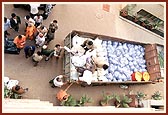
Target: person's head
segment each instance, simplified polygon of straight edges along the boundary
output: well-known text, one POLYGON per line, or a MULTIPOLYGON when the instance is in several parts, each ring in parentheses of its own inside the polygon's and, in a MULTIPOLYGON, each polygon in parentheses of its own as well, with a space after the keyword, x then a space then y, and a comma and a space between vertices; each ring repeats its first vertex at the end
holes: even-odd
POLYGON ((47 45, 43 45, 42 48, 43 49, 47 49, 47 45))
POLYGON ((16 16, 15 12, 14 14, 13 12, 11 15, 12 18, 15 18, 16 16))
POLYGON ((56 48, 60 48, 60 44, 56 44, 55 46, 56 48))
POLYGON ((93 42, 91 41, 87 41, 86 46, 88 47, 86 48, 92 49, 93 47, 93 42))
POLYGON ((30 18, 30 16, 28 15, 26 15, 26 19, 29 20, 30 18))
POLYGON ((37 51, 37 55, 41 56, 43 54, 39 51, 37 51))
POLYGON ((38 12, 37 17, 40 17, 40 14, 38 12))
POLYGON ((4 22, 6 23, 7 22, 7 18, 5 16, 4 18, 4 22))
POLYGON ((18 35, 18 38, 21 39, 22 37, 22 35, 18 35))
POLYGON ((63 98, 64 101, 68 99, 68 95, 65 95, 63 98))
POLYGON ((45 36, 41 33, 39 33, 39 37, 43 38, 41 37, 45 36))
POLYGON ((109 67, 107 64, 104 64, 103 67, 104 71, 105 70, 109 67))
POLYGON ((16 85, 15 88, 15 89, 17 92, 20 88, 20 86, 16 85))
POLYGON ((53 20, 54 23, 57 23, 57 20, 53 20))
POLYGON ((55 79, 59 82, 62 82, 62 79, 58 77, 55 79))
POLYGON ((87 43, 89 46, 93 45, 93 42, 92 41, 88 41, 87 43))

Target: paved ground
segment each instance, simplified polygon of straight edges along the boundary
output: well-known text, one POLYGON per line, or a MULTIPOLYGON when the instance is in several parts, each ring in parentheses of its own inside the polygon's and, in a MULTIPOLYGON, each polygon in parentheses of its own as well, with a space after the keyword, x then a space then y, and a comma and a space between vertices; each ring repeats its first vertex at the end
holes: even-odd
MULTIPOLYGON (((55 97, 55 95, 58 90, 58 88, 51 88, 48 82, 51 79, 55 76, 63 73, 62 59, 60 59, 56 64, 56 60, 54 58, 45 63, 44 59, 37 67, 33 67, 33 65, 31 61, 31 59, 25 59, 23 51, 21 51, 20 55, 16 55, 6 54, 4 56, 4 75, 10 77, 10 78, 19 80, 21 85, 24 87, 28 87, 29 91, 25 94, 24 93, 24 98, 30 98, 34 99, 47 100, 51 102, 55 105, 59 105, 55 97)), ((87 17, 89 17, 92 15, 87 8, 85 12, 85 17, 82 17, 83 15, 80 10, 84 10, 84 6, 80 7, 80 5, 75 7, 75 9, 73 5, 65 6, 67 5, 56 5, 52 10, 52 12, 48 18, 49 19, 45 20, 43 24, 47 26, 47 28, 49 24, 53 19, 57 19, 58 21, 59 26, 59 30, 57 31, 55 40, 50 43, 49 48, 53 48, 56 43, 61 43, 59 44, 63 45, 63 41, 66 35, 73 30, 89 31, 91 30, 95 32, 99 32, 101 30, 96 28, 94 26, 90 26, 88 27, 87 23, 92 23, 98 26, 98 28, 101 28, 103 24, 98 25, 98 23, 93 20, 87 20, 87 17)), ((133 90, 133 92, 142 91, 150 95, 150 93, 151 95, 154 91, 159 90, 163 93, 163 84, 160 83, 156 84, 144 84, 136 85, 138 84, 130 85, 128 90, 121 89, 118 84, 114 84, 106 86, 85 87, 85 88, 75 84, 67 91, 76 98, 78 98, 84 94, 86 94, 90 97, 92 97, 94 101, 94 102, 91 104, 95 106, 98 105, 98 100, 100 100, 102 95, 102 91, 113 93, 121 94, 126 93, 126 94, 131 90, 133 90)), ((29 13, 23 9, 17 8, 13 8, 13 5, 5 5, 4 10, 4 16, 8 17, 9 18, 11 13, 14 12, 22 18, 22 23, 20 27, 20 34, 24 34, 24 26, 23 17, 29 13)), ((10 29, 11 36, 9 37, 13 38, 19 34, 10 29)), ((27 44, 33 44, 32 42, 28 41, 27 40, 27 44)), ((104 24, 108 22, 103 22, 104 24)))

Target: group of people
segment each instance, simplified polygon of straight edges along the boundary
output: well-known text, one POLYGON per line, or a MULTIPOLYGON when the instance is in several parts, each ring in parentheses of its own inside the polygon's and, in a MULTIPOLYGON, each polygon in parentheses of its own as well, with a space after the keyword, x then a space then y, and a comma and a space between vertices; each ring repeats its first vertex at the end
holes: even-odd
MULTIPOLYGON (((50 23, 48 28, 43 25, 43 16, 42 16, 38 13, 35 15, 27 15, 24 17, 25 29, 25 33, 24 35, 20 34, 16 36, 13 40, 13 42, 15 45, 19 53, 23 49, 25 54, 25 58, 33 57, 32 58, 32 60, 34 64, 34 66, 37 66, 40 61, 46 56, 45 61, 47 61, 52 57, 54 56, 57 60, 58 59, 61 57, 61 52, 62 52, 64 48, 59 44, 56 44, 54 48, 53 49, 49 49, 48 46, 49 42, 54 39, 55 36, 54 35, 57 29, 58 29, 58 25, 57 20, 54 20, 50 23), (27 40, 34 41, 33 45, 26 45, 26 42, 27 40), (41 50, 36 51, 36 48, 39 48, 40 46, 41 50)), ((10 19, 4 17, 4 34, 6 39, 10 34, 8 31, 9 28, 15 30, 13 31, 19 32, 19 27, 21 23, 21 20, 19 16, 18 16, 14 13, 12 13, 10 19)), ((53 79, 48 82, 53 85, 50 86, 53 87, 60 87, 65 84, 67 83, 67 78, 69 77, 62 75, 58 75, 53 79)), ((17 85, 11 89, 15 92, 22 93, 26 92, 24 91, 26 90, 17 85)))

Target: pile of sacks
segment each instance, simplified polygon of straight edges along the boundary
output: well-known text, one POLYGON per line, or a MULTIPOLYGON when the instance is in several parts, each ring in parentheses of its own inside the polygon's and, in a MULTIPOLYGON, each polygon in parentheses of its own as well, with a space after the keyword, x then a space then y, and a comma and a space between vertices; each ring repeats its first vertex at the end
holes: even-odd
POLYGON ((124 43, 109 41, 102 41, 102 46, 105 52, 106 49, 109 64, 108 73, 105 75, 108 80, 108 81, 119 82, 132 80, 131 78, 131 74, 138 71, 141 72, 146 72, 146 62, 144 58, 144 54, 145 54, 143 46, 139 45, 135 45, 128 43, 124 43))

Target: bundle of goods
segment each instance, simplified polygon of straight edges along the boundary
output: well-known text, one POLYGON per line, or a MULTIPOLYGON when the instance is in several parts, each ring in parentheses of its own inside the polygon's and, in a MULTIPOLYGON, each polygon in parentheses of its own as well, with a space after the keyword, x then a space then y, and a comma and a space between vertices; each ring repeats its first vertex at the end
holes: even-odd
MULTIPOLYGON (((108 62, 109 62, 108 74, 106 74, 106 79, 107 77, 108 81, 118 82, 127 81, 135 80, 137 81, 141 81, 142 79, 141 74, 139 77, 141 78, 132 79, 132 74, 138 72, 142 73, 143 72, 147 72, 146 67, 146 62, 144 58, 144 54, 145 54, 144 50, 145 50, 143 46, 139 45, 136 45, 128 43, 115 42, 111 41, 107 41, 103 40, 102 43, 102 45, 103 49, 107 51, 108 62)), ((137 74, 136 75, 137 77, 137 74)), ((149 79, 149 76, 148 77, 149 79)))

